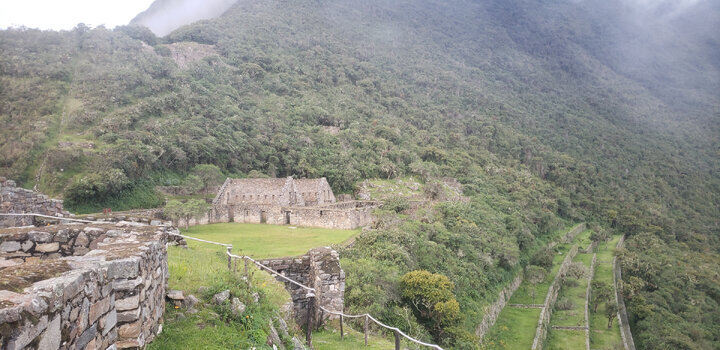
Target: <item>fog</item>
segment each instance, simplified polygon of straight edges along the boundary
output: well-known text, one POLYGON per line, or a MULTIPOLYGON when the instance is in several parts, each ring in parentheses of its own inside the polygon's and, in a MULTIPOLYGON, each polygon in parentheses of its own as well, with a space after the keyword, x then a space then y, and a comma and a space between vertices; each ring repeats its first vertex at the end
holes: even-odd
POLYGON ((169 0, 164 1, 156 1, 145 11, 133 19, 130 23, 140 25, 146 26, 158 36, 164 36, 176 29, 184 25, 200 20, 213 18, 219 16, 232 6, 238 0, 169 0))

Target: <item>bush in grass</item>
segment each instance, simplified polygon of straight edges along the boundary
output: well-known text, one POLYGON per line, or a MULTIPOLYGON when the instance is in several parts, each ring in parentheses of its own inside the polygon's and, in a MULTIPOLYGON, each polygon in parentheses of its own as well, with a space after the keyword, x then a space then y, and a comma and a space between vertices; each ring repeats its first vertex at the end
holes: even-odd
POLYGON ((385 200, 385 201, 382 207, 383 209, 393 211, 396 213, 400 213, 410 208, 410 204, 408 200, 404 197, 399 196, 395 196, 385 200))
POLYGON ((570 310, 574 308, 574 304, 572 300, 568 298, 560 298, 556 303, 556 309, 559 310, 570 310))

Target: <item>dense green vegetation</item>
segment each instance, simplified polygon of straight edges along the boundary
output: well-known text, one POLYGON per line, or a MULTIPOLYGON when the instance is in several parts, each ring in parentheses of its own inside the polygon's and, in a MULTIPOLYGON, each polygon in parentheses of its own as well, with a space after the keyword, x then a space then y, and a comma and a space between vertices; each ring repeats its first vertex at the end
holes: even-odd
POLYGON ((52 195, 64 196, 74 211, 158 206, 162 200, 152 186, 182 186, 197 164, 213 164, 230 176, 325 176, 336 191, 351 193, 364 178, 416 178, 427 185, 444 176, 456 177, 464 186, 467 201, 404 213, 402 204, 383 213, 376 229, 359 235, 355 247, 342 253, 348 276, 348 309, 372 312, 391 324, 409 326, 413 335, 430 339, 431 331, 419 323, 398 290, 400 276, 416 269, 448 276, 463 313, 440 341, 459 348, 471 346, 474 326, 482 316, 479 311, 550 239, 552 232, 570 221, 592 221, 629 237, 622 255, 626 294, 638 348, 697 349, 717 347, 720 342, 720 254, 717 219, 720 215, 720 108, 720 48, 715 37, 694 21, 696 14, 717 19, 720 4, 708 0, 665 22, 651 18, 639 20, 617 0, 604 2, 424 0, 416 3, 376 1, 240 1, 222 17, 185 26, 161 39, 138 27, 90 28, 83 25, 61 33, 16 28, 0 32, 0 174, 52 195))

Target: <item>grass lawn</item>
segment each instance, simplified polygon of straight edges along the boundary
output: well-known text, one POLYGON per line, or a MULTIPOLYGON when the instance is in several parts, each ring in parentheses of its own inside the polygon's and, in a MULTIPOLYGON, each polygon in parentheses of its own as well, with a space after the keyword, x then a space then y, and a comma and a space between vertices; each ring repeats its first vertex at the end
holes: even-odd
MULTIPOLYGON (((278 312, 280 306, 290 301, 289 295, 282 285, 268 274, 249 264, 250 284, 243 282, 240 273, 236 275, 227 270, 227 258, 223 247, 195 241, 187 240, 188 248, 173 246, 168 247, 168 263, 170 272, 169 289, 183 290, 186 294, 195 294, 203 302, 196 307, 198 313, 191 313, 183 308, 175 309, 168 303, 163 333, 150 344, 149 350, 179 349, 270 349, 265 343, 269 329, 269 322, 278 312), (229 317, 227 306, 215 306, 209 302, 213 294, 229 288, 233 296, 237 296, 247 307, 244 317, 229 317), (258 293, 261 301, 254 304, 251 293, 258 293), (209 290, 202 292, 198 289, 202 286, 209 290)), ((315 247, 340 243, 357 234, 357 230, 334 230, 271 225, 230 223, 196 226, 182 232, 186 235, 222 243, 234 244, 233 252, 261 258, 300 255, 315 247)), ((331 330, 318 335, 318 345, 323 342, 330 344, 328 348, 343 348, 335 344, 339 341, 339 333, 335 341, 331 330)), ((382 342, 387 340, 373 338, 373 342, 384 349, 393 347, 382 342)), ((349 337, 344 342, 350 343, 350 348, 355 348, 349 337)), ((290 333, 294 327, 290 319, 290 333)), ((304 335, 298 334, 299 339, 304 340, 304 335)), ((237 270, 242 271, 241 262, 237 270)), ((290 339, 284 339, 287 345, 290 339)))
POLYGON ((495 324, 486 336, 483 344, 483 348, 488 349, 528 349, 532 346, 541 309, 537 308, 527 309, 509 307, 505 307, 501 312, 495 324))
MULTIPOLYGON (((556 326, 585 326, 585 319, 584 315, 587 286, 588 281, 587 276, 579 279, 569 278, 575 281, 576 285, 571 287, 568 285, 563 285, 556 301, 556 307, 551 317, 551 325, 556 326), (561 310, 557 307, 565 300, 572 301, 572 308, 568 310, 561 310)), ((591 261, 591 254, 582 254, 578 253, 573 260, 575 262, 582 262, 589 272, 591 261)))
MULTIPOLYGON (((622 341, 617 320, 614 320, 613 325, 609 330, 607 327, 607 319, 604 315, 605 311, 605 305, 600 305, 596 313, 590 313, 590 343, 591 349, 613 349, 617 346, 622 346, 622 341)), ((602 243, 598 245, 596 266, 594 280, 604 281, 611 285, 613 282, 612 262, 614 249, 621 236, 614 236, 605 249, 605 244, 602 243)))
POLYGON ((359 332, 351 328, 348 324, 344 324, 344 339, 340 339, 339 320, 332 320, 327 329, 313 334, 313 346, 315 350, 352 350, 357 349, 380 350, 394 349, 394 337, 392 334, 386 335, 377 335, 369 334, 368 339, 368 346, 366 347, 364 341, 364 334, 361 327, 359 332))
MULTIPOLYGON (((312 248, 342 243, 357 234, 360 230, 340 230, 317 228, 299 227, 284 225, 250 224, 235 223, 222 223, 218 224, 192 226, 188 230, 183 230, 183 234, 202 239, 233 245, 233 253, 237 255, 247 255, 257 258, 281 257, 302 255, 312 248)), ((213 250, 221 250, 221 248, 210 245, 204 245, 213 250)))
POLYGON ((574 350, 585 349, 585 331, 565 330, 551 330, 546 341, 545 349, 552 350, 574 350))

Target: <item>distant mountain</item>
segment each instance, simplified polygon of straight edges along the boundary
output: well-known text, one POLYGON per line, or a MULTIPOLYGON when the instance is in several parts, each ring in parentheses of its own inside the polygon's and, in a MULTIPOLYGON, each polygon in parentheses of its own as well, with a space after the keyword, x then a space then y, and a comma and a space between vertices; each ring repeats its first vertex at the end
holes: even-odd
MULTIPOLYGON (((622 260, 632 326, 639 349, 708 349, 720 347, 720 262, 720 43, 717 35, 720 2, 698 0, 677 2, 634 0, 582 1, 548 0, 428 0, 406 1, 364 0, 242 0, 216 3, 211 15, 178 1, 157 1, 134 21, 165 37, 159 38, 140 25, 55 32, 19 29, 0 31, 0 174, 52 195, 63 195, 69 208, 78 211, 159 205, 155 185, 181 185, 193 165, 213 163, 232 176, 262 173, 269 176, 326 177, 337 193, 352 193, 365 178, 395 178, 411 175, 428 181, 453 176, 463 184, 470 203, 441 207, 409 226, 458 257, 458 264, 441 271, 422 251, 402 256, 412 268, 436 269, 452 278, 466 319, 463 330, 472 330, 482 303, 496 297, 501 285, 529 260, 532 244, 540 244, 560 221, 589 221, 628 236, 622 260), (462 251, 439 230, 438 225, 483 247, 476 252, 462 251), (473 268, 473 280, 462 272, 473 268)), ((396 266, 394 246, 410 241, 397 239, 372 259, 396 266)), ((408 232, 401 227, 390 240, 408 232)))
POLYGON ((182 26, 187 25, 200 20, 209 19, 219 16, 232 6, 238 0, 205 0, 201 1, 193 0, 155 0, 148 9, 139 14, 130 21, 130 25, 141 25, 147 27, 157 36, 164 36, 176 29, 182 26))

